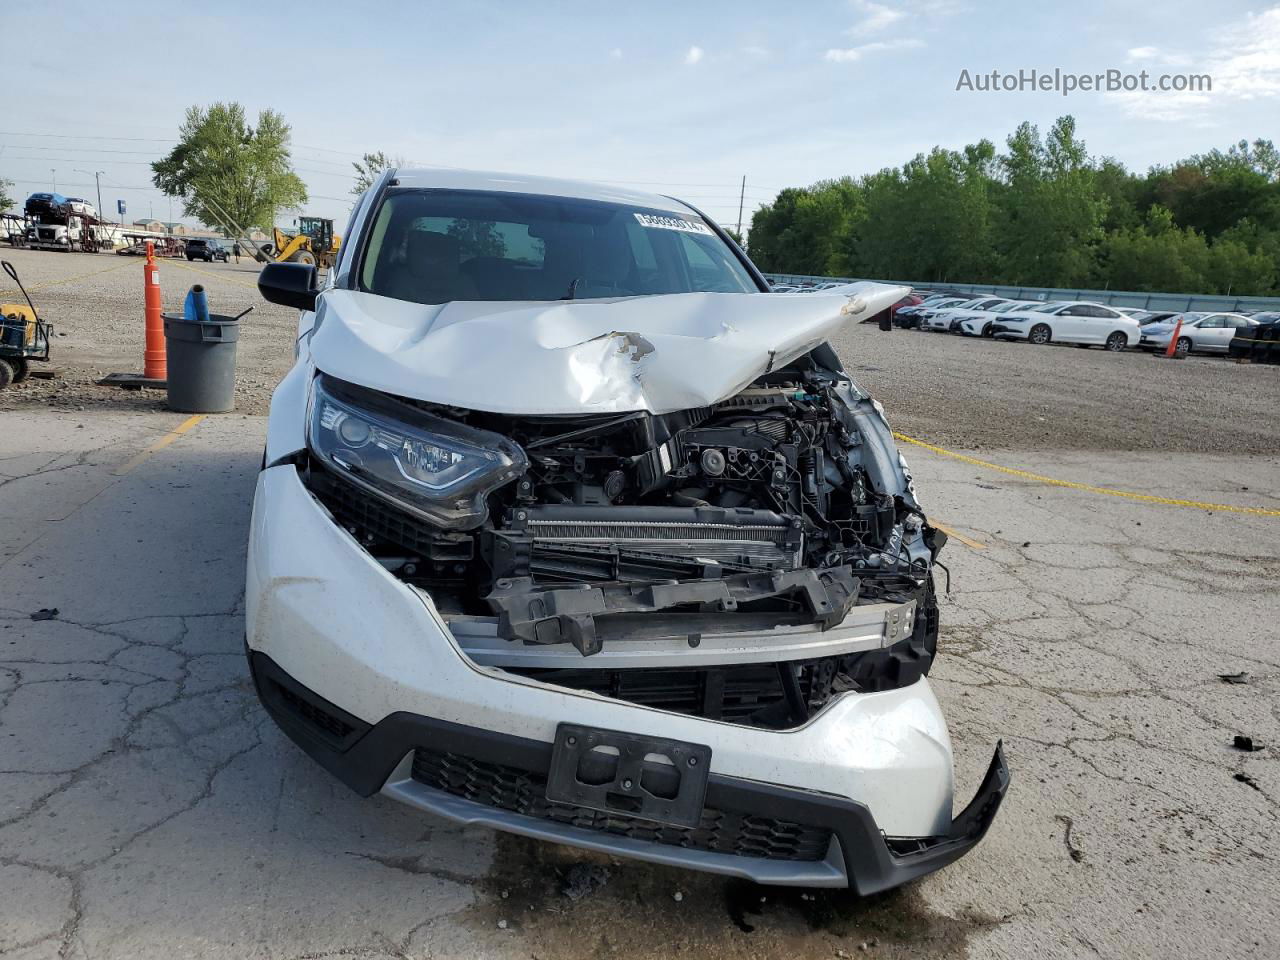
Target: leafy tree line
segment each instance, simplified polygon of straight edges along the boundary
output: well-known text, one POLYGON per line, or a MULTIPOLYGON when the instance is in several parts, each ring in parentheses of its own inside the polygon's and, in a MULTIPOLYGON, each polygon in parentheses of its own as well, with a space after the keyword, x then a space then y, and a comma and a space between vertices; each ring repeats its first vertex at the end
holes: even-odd
POLYGON ((936 147, 901 166, 856 178, 822 181, 806 188, 786 188, 753 215, 748 242, 751 256, 764 271, 893 279, 1252 295, 1280 294, 1280 152, 1269 140, 1245 141, 1136 175, 1114 159, 1089 157, 1071 116, 1063 116, 1043 136, 1033 124, 1023 123, 1007 138, 1003 153, 986 139, 958 151, 936 147))

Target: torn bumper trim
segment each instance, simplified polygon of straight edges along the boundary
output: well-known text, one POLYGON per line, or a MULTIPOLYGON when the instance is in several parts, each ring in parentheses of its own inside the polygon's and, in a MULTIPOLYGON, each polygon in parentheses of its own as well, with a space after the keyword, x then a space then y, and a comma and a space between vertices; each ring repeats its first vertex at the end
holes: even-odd
POLYGON ((779 572, 743 574, 711 579, 638 583, 585 584, 561 587, 538 587, 528 578, 499 580, 486 600, 499 616, 499 636, 532 644, 571 643, 583 656, 597 654, 608 636, 700 637, 704 633, 731 632, 810 622, 825 630, 843 621, 858 597, 859 583, 847 566, 779 572), (792 598, 804 605, 804 612, 752 615, 738 610, 740 604, 776 597, 792 598), (621 631, 609 631, 610 621, 616 618, 625 625, 621 631), (638 623, 624 618, 636 615, 644 615, 638 623), (673 612, 677 607, 697 612, 673 612))
POLYGON ((997 813, 1010 781, 1001 746, 997 746, 981 788, 943 836, 886 838, 866 805, 851 799, 712 773, 707 784, 706 807, 732 817, 748 817, 828 831, 832 837, 825 857, 818 859, 783 859, 723 852, 655 839, 639 839, 545 817, 526 815, 430 786, 413 777, 413 755, 418 748, 449 752, 472 762, 527 773, 534 782, 545 778, 551 766, 553 744, 406 713, 395 713, 370 726, 300 685, 264 653, 250 652, 250 668, 262 702, 282 730, 331 773, 364 797, 379 792, 445 818, 637 859, 734 876, 761 883, 799 886, 850 887, 864 896, 900 885, 953 863, 980 842, 997 813))

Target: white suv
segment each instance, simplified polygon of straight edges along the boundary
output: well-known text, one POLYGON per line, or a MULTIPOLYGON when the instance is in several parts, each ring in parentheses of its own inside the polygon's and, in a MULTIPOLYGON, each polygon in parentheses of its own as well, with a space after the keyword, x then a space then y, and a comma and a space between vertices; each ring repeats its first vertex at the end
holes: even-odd
POLYGON ((952 752, 945 723, 926 676, 937 647, 938 617, 931 568, 946 537, 928 523, 878 404, 851 382, 826 340, 837 331, 900 300, 907 288, 866 282, 803 296, 777 296, 725 232, 689 205, 667 198, 565 181, 451 171, 391 170, 360 198, 342 252, 321 289, 313 265, 267 264, 258 282, 266 299, 301 308, 298 360, 273 397, 250 534, 245 600, 250 666, 263 704, 288 735, 329 771, 363 796, 379 792, 443 817, 622 855, 772 883, 882 890, 944 866, 975 846, 996 814, 1009 779, 998 747, 975 799, 953 820, 952 752))

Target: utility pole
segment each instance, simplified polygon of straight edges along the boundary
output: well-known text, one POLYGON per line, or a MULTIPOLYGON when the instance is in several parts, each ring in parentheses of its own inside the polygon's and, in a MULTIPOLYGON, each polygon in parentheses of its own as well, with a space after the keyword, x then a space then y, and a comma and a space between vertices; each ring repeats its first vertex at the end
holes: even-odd
POLYGON ((745 191, 746 176, 743 174, 740 196, 740 201, 736 233, 740 239, 742 236, 742 220, 745 191))
POLYGON ((52 186, 52 192, 55 193, 57 192, 56 185, 56 169, 51 168, 52 186))

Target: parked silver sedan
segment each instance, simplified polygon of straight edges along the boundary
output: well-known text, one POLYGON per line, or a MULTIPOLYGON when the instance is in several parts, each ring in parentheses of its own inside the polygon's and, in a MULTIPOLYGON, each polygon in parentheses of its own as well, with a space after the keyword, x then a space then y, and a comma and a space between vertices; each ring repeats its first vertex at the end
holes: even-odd
POLYGON ((1191 312, 1173 316, 1166 321, 1142 327, 1140 345, 1144 349, 1162 350, 1167 348, 1177 326, 1179 316, 1182 321, 1175 350, 1180 356, 1191 352, 1226 353, 1237 329, 1255 326, 1257 321, 1239 314, 1229 313, 1205 313, 1191 312))

